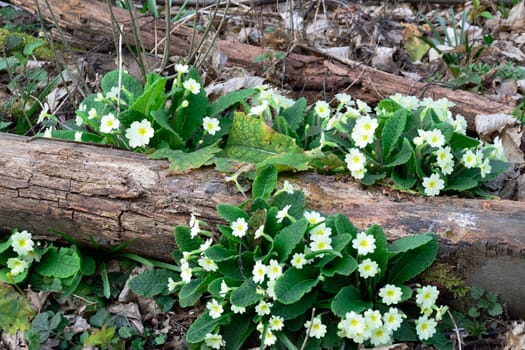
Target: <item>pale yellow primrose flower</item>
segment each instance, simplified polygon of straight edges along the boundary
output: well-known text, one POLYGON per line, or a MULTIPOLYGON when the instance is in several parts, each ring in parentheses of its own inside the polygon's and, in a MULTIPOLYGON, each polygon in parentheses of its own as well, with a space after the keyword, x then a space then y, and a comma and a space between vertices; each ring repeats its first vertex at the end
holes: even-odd
POLYGON ((184 81, 183 85, 184 89, 185 89, 196 95, 199 94, 201 86, 200 85, 195 79, 191 78, 185 81, 184 81))
POLYGON ((423 179, 424 193, 429 196, 434 196, 439 194, 440 192, 444 187, 444 182, 438 174, 434 173, 429 177, 424 177, 423 179))
POLYGON ((245 219, 241 217, 242 218, 239 218, 231 224, 232 231, 232 235, 241 238, 245 236, 248 228, 248 225, 245 219))
POLYGON ((313 322, 309 320, 305 322, 304 326, 307 330, 310 329, 309 336, 319 339, 323 338, 326 335, 327 329, 326 325, 323 324, 320 316, 318 316, 313 319, 313 322))
POLYGON ((205 335, 205 345, 212 349, 220 349, 220 348, 225 346, 226 344, 221 335, 219 334, 213 334, 209 333, 205 335))
POLYGON ((207 302, 206 307, 208 309, 210 317, 213 319, 215 319, 219 318, 222 314, 224 310, 222 305, 219 304, 216 299, 212 299, 211 301, 207 302))
POLYGON ((420 340, 425 340, 431 338, 436 332, 437 322, 433 319, 426 316, 421 316, 415 321, 417 334, 420 340))
POLYGON ((127 139, 128 137, 130 147, 134 148, 148 145, 150 140, 154 135, 154 130, 151 125, 150 121, 144 118, 141 122, 134 121, 126 131, 125 135, 127 139))
POLYGON ((29 263, 26 261, 22 259, 18 258, 9 258, 7 261, 7 266, 10 270, 10 272, 12 276, 16 276, 22 273, 29 267, 29 263))
POLYGON ((321 118, 328 118, 330 115, 330 107, 328 103, 324 101, 317 101, 314 108, 315 113, 321 118))
POLYGON ((203 120, 203 127, 206 132, 211 135, 216 135, 214 134, 222 129, 219 125, 219 120, 216 118, 204 117, 203 120))
POLYGON ((34 242, 32 239, 32 234, 25 230, 20 232, 15 232, 11 237, 11 242, 12 240, 11 247, 17 254, 22 256, 27 254, 34 249, 34 242))
POLYGON ((379 290, 379 294, 378 294, 382 299, 382 301, 385 305, 389 305, 396 304, 400 302, 402 297, 402 291, 400 287, 391 284, 387 284, 379 290))
POLYGON ((358 271, 360 276, 365 279, 370 277, 374 277, 379 271, 379 265, 374 261, 368 258, 364 260, 358 265, 358 271))
POLYGON ((117 119, 113 113, 109 113, 101 117, 100 132, 105 133, 111 133, 114 129, 118 129, 120 125, 120 121, 117 119))
POLYGON ((356 238, 352 240, 352 247, 357 250, 359 256, 360 255, 366 255, 370 253, 373 253, 376 247, 375 243, 375 239, 373 235, 368 235, 364 232, 361 232, 356 235, 356 238))

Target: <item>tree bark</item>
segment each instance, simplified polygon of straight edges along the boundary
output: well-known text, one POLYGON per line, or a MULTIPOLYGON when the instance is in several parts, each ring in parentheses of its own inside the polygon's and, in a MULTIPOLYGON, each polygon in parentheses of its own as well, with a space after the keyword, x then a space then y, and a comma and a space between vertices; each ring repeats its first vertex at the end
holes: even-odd
MULTIPOLYGON (((478 114, 511 113, 514 107, 489 100, 481 96, 465 91, 448 89, 436 85, 419 82, 371 68, 354 61, 289 53, 283 62, 278 62, 271 70, 267 69, 268 62, 255 63, 253 59, 264 53, 273 52, 271 48, 266 48, 223 40, 218 40, 218 46, 222 54, 227 57, 227 65, 242 67, 259 75, 264 76, 276 84, 296 90, 302 94, 323 99, 321 93, 331 95, 344 90, 355 98, 374 104, 384 98, 396 93, 424 97, 441 98, 445 97, 456 104, 452 112, 465 116, 471 128, 474 124, 474 118, 478 114)), ((107 3, 91 0, 41 0, 35 1, 11 0, 12 3, 59 26, 84 42, 87 48, 92 48, 104 41, 113 42, 112 20, 107 3)), ((138 19, 142 44, 146 49, 162 52, 164 46, 158 42, 165 37, 165 21, 141 14, 138 19)), ((188 28, 180 26, 172 32, 169 55, 187 56, 190 50, 192 33, 188 28)), ((117 24, 123 25, 124 43, 131 45, 136 45, 128 10, 112 7, 117 24)), ((195 42, 200 41, 200 36, 196 34, 195 42)))
MULTIPOLYGON (((225 174, 209 169, 201 169, 172 177, 168 171, 168 162, 148 160, 146 155, 105 147, 40 138, 33 139, 9 134, 0 134, 0 228, 6 233, 15 228, 30 230, 39 238, 58 239, 50 230, 58 230, 87 245, 91 244, 90 235, 100 245, 107 248, 132 240, 137 240, 127 250, 144 256, 170 261, 175 244, 172 231, 176 225, 187 225, 192 213, 212 227, 221 221, 214 208, 220 203, 239 204, 245 200, 233 185, 225 183, 225 174)), ((308 208, 328 214, 342 213, 348 216, 357 227, 364 229, 374 223, 381 225, 390 239, 431 231, 438 235, 441 243, 440 260, 454 264, 467 278, 468 282, 500 293, 514 311, 525 317, 524 292, 520 281, 525 274, 525 203, 505 200, 484 200, 443 197, 431 198, 413 196, 374 188, 365 188, 347 178, 307 173, 282 176, 305 192, 308 208)))

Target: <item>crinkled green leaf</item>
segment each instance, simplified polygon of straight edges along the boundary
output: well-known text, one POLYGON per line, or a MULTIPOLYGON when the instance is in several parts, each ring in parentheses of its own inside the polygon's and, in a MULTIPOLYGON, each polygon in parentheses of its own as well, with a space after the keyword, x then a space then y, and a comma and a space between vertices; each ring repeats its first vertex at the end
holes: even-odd
POLYGON ((396 111, 388 118, 383 127, 381 138, 382 146, 383 159, 390 159, 391 153, 395 150, 401 136, 405 128, 407 120, 407 111, 403 109, 400 109, 396 111))
POLYGON ((418 247, 399 254, 394 258, 392 259, 392 263, 388 271, 388 283, 401 284, 415 277, 424 271, 430 266, 431 266, 435 259, 439 248, 439 244, 437 240, 433 239, 425 244, 418 247))
POLYGON ((159 110, 151 111, 151 115, 156 123, 161 126, 161 128, 165 130, 168 134, 165 140, 171 148, 176 149, 184 147, 185 142, 180 136, 170 125, 168 119, 169 118, 168 111, 163 109, 159 110))
POLYGON ((400 151, 394 155, 392 157, 391 161, 387 164, 386 164, 382 166, 386 168, 389 167, 393 167, 397 166, 402 165, 408 162, 412 156, 413 152, 413 149, 411 145, 409 140, 406 138, 404 138, 402 147, 400 151))
POLYGON ((213 145, 191 152, 187 153, 181 150, 174 150, 166 148, 160 149, 149 155, 149 159, 162 159, 166 158, 170 160, 170 171, 174 173, 179 173, 193 169, 198 169, 208 162, 218 153, 222 150, 218 147, 213 145))
POLYGON ((306 98, 302 97, 296 100, 294 104, 283 111, 282 114, 283 117, 291 128, 292 130, 296 131, 302 123, 304 123, 306 111, 307 103, 306 98))
POLYGON ((278 254, 280 263, 288 259, 290 254, 294 249, 302 240, 306 231, 308 226, 308 222, 303 218, 284 228, 275 236, 274 243, 274 251, 278 254))
POLYGON ((295 140, 274 130, 266 124, 263 119, 256 118, 240 113, 236 113, 233 118, 233 122, 224 151, 227 156, 231 158, 254 163, 262 162, 270 157, 277 156, 284 153, 298 153, 302 152, 301 148, 297 146, 295 140))
POLYGON ((344 254, 342 257, 336 257, 328 263, 321 268, 321 272, 326 276, 331 277, 337 274, 339 275, 348 276, 356 270, 358 266, 357 260, 350 255, 344 254))
POLYGON ((189 227, 185 226, 177 225, 174 231, 174 235, 177 246, 180 251, 190 252, 199 248, 203 241, 199 236, 192 238, 191 235, 191 231, 189 227))
POLYGON ((294 170, 299 171, 305 171, 311 168, 310 164, 311 158, 307 153, 284 153, 276 156, 272 156, 263 161, 258 163, 256 167, 263 167, 269 165, 275 165, 279 172, 286 171, 294 170))
POLYGON ((152 297, 163 293, 167 293, 168 289, 167 287, 169 278, 175 279, 176 277, 175 272, 163 269, 154 269, 145 271, 138 275, 132 278, 129 282, 129 288, 136 294, 142 296, 148 297, 152 297))
POLYGON ((129 108, 131 110, 137 111, 146 117, 150 115, 151 111, 155 111, 161 108, 163 108, 166 102, 167 98, 165 91, 165 87, 167 82, 167 78, 161 77, 155 73, 151 73, 148 76, 148 80, 149 84, 142 94, 137 98, 129 108))
POLYGON ((316 301, 318 294, 316 291, 314 291, 305 295, 298 301, 294 303, 290 304, 285 304, 275 301, 272 308, 272 315, 279 316, 283 317, 286 320, 290 320, 302 315, 304 315, 307 310, 311 309, 312 305, 316 301))
POLYGON ((215 262, 223 261, 228 260, 234 257, 238 254, 238 252, 233 250, 228 249, 218 244, 214 244, 214 245, 207 249, 204 253, 206 256, 215 262))
POLYGON ((358 230, 357 229, 348 218, 347 216, 340 213, 335 214, 335 226, 338 234, 349 233, 354 239, 358 232, 358 230))
POLYGON ((247 279, 237 288, 232 291, 231 295, 230 300, 232 304, 241 307, 247 307, 253 305, 262 299, 263 297, 262 295, 256 292, 256 287, 255 283, 251 280, 247 279))
POLYGON ((189 307, 194 305, 198 302, 202 295, 207 289, 208 279, 196 278, 185 284, 181 288, 178 295, 179 301, 179 305, 182 307, 189 307))
POLYGON ((230 315, 224 314, 220 317, 215 319, 212 319, 208 312, 204 312, 191 324, 186 334, 186 341, 193 344, 203 342, 207 334, 212 333, 219 324, 228 322, 224 322, 229 319, 230 315))
MULTIPOLYGON (((121 85, 125 90, 131 94, 130 99, 128 99, 128 95, 123 90, 121 93, 121 99, 125 101, 129 104, 136 100, 143 92, 143 86, 137 79, 125 72, 122 72, 121 79, 121 85)), ((119 87, 119 70, 115 70, 105 74, 101 82, 101 86, 104 93, 110 92, 113 87, 119 87)))
POLYGON ((446 185, 445 190, 449 190, 464 191, 475 187, 478 185, 478 181, 471 177, 458 176, 451 181, 446 185))
POLYGON ((13 334, 17 331, 23 332, 30 329, 31 325, 29 321, 33 318, 35 312, 31 307, 27 299, 18 293, 13 286, 0 282, 0 329, 5 331, 9 334, 13 334))
POLYGON ((56 277, 61 279, 70 277, 80 270, 80 264, 81 266, 80 258, 76 250, 64 247, 60 248, 52 247, 44 254, 39 264, 34 265, 35 270, 42 275, 56 277))
POLYGON ((280 277, 276 281, 274 289, 276 300, 284 304, 291 304, 300 300, 305 294, 310 292, 319 282, 319 276, 317 270, 306 267, 299 269, 293 267, 289 269, 280 277))
POLYGON ((388 246, 388 250, 390 258, 400 253, 406 252, 413 249, 417 248, 427 243, 435 238, 429 233, 425 234, 412 235, 398 239, 393 242, 388 246))
POLYGON ((347 312, 353 311, 359 313, 371 307, 372 307, 372 302, 362 300, 362 297, 359 289, 354 286, 349 286, 341 289, 332 300, 331 307, 332 312, 337 316, 344 317, 347 312))
POLYGON ((365 232, 369 235, 374 235, 376 248, 373 253, 367 255, 367 257, 378 263, 380 271, 380 276, 383 276, 387 269, 388 257, 388 243, 384 232, 380 226, 376 224, 374 224, 365 232))
POLYGON ((238 103, 243 101, 259 92, 259 90, 255 88, 248 88, 250 89, 245 89, 231 92, 218 98, 214 103, 210 104, 207 111, 207 115, 211 117, 215 116, 234 105, 238 103))
POLYGON ((188 139, 193 136, 195 132, 201 128, 203 119, 206 115, 208 106, 208 100, 198 73, 193 67, 186 76, 186 80, 191 78, 202 84, 198 94, 189 93, 186 98, 188 102, 188 107, 177 111, 175 118, 175 122, 174 127, 176 132, 184 139, 188 139))
POLYGON ((253 197, 261 197, 268 201, 275 188, 277 183, 277 178, 278 174, 276 169, 274 165, 269 165, 261 169, 259 173, 253 182, 252 187, 252 191, 253 197))
POLYGON ((239 207, 227 204, 219 204, 217 207, 217 213, 225 220, 231 223, 235 221, 239 218, 244 218, 247 222, 249 218, 247 214, 240 208, 239 207))

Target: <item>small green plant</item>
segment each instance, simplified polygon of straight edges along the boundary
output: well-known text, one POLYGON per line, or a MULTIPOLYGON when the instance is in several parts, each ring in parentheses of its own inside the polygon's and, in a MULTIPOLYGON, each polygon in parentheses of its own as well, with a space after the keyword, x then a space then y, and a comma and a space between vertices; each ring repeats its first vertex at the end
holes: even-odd
POLYGON ((498 302, 498 298, 497 293, 493 292, 486 292, 482 287, 473 286, 470 291, 470 295, 474 301, 475 304, 469 308, 468 313, 469 316, 475 319, 479 318, 482 314, 486 314, 493 317, 501 316, 503 313, 503 309, 502 305, 498 302))
POLYGON ((438 322, 447 308, 436 305, 439 292, 434 286, 411 286, 407 283, 431 265, 437 255, 438 241, 429 233, 402 238, 389 244, 381 228, 375 224, 363 231, 357 228, 342 214, 325 216, 318 212, 305 210, 305 195, 287 182, 277 191, 277 170, 272 165, 262 168, 253 183, 253 198, 240 207, 222 204, 217 207, 218 213, 229 225, 217 225, 218 235, 206 230, 205 224, 192 215, 189 226, 176 226, 175 237, 178 248, 174 253, 179 262, 181 273, 175 276, 164 270, 151 270, 129 281, 129 286, 136 294, 150 296, 176 293, 179 304, 184 307, 192 306, 202 300, 207 307, 187 331, 186 339, 193 350, 203 347, 237 349, 260 344, 261 348, 278 344, 288 349, 298 349, 307 344, 308 348, 329 349, 358 344, 378 345, 391 343, 395 340, 415 341, 419 340, 447 349, 447 340, 439 330, 438 322), (153 294, 151 286, 157 288, 153 294))

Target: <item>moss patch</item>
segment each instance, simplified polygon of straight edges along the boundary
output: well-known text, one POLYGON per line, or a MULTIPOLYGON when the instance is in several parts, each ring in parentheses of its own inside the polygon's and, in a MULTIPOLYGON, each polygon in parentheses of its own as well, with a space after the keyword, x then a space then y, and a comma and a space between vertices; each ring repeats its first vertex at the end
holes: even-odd
POLYGON ((38 59, 47 60, 52 60, 55 56, 53 51, 46 42, 42 39, 36 38, 30 35, 23 33, 19 33, 10 31, 4 28, 0 28, 0 45, 7 54, 8 56, 12 54, 12 52, 18 51, 23 52, 24 48, 28 45, 35 44, 39 42, 43 42, 43 44, 35 49, 33 53, 38 59))
POLYGON ((456 299, 465 297, 470 292, 470 288, 462 277, 458 274, 453 266, 443 263, 435 263, 422 275, 422 279, 424 282, 432 284, 447 291, 456 299))

